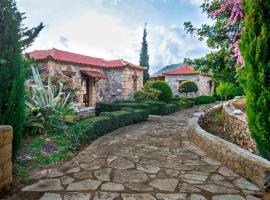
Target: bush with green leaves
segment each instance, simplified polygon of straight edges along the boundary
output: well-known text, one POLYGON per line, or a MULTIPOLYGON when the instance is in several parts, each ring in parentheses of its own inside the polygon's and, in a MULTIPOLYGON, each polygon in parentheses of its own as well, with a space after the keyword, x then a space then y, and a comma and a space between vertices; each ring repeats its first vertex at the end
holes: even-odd
POLYGON ((99 116, 75 122, 71 127, 68 133, 69 139, 70 137, 71 144, 70 148, 73 150, 78 150, 80 146, 84 144, 88 144, 92 140, 93 140, 114 130, 120 127, 146 120, 149 116, 149 110, 139 109, 124 108, 124 110, 111 112, 102 112, 99 116))
POLYGON ((188 81, 182 81, 179 85, 178 91, 181 93, 185 93, 187 97, 187 94, 193 92, 191 93, 196 93, 198 91, 198 87, 196 83, 192 81, 186 80, 188 81))
POLYGON ((112 112, 122 110, 124 108, 142 109, 150 110, 149 109, 149 105, 146 104, 142 102, 127 101, 118 101, 114 102, 97 102, 96 107, 96 114, 98 115, 102 112, 112 112))
POLYGON ((44 85, 41 80, 38 70, 32 66, 32 71, 34 80, 33 84, 31 80, 26 81, 25 85, 26 89, 26 98, 25 102, 26 106, 26 122, 25 126, 30 129, 31 133, 39 134, 43 133, 45 134, 55 132, 64 132, 67 128, 66 122, 69 115, 73 115, 73 103, 68 103, 69 98, 71 93, 66 94, 62 91, 64 86, 61 82, 58 87, 52 85, 51 83, 50 74, 48 77, 48 81, 47 85, 44 85))
POLYGON ((243 5, 245 14, 244 23, 244 27, 240 38, 239 45, 244 61, 244 69, 239 70, 247 102, 247 112, 249 129, 257 144, 258 150, 263 157, 270 160, 270 15, 269 17, 270 4, 269 0, 263 1, 246 0, 243 5))
MULTIPOLYGON (((165 81, 157 80, 150 80, 152 81, 148 81, 145 85, 144 88, 150 88, 156 90, 158 90, 160 92, 158 96, 158 100, 163 102, 167 102, 167 103, 171 101, 173 96, 173 93, 170 87, 165 81)), ((150 100, 154 100, 156 99, 152 99, 150 100)))
POLYGON ((203 104, 207 104, 214 103, 216 101, 215 97, 211 96, 198 96, 197 98, 196 96, 195 103, 198 105, 203 104))
POLYGON ((216 94, 220 96, 221 96, 221 100, 226 100, 224 101, 229 100, 227 99, 235 94, 235 88, 233 84, 226 82, 220 82, 218 87, 216 89, 216 94))
POLYGON ((141 90, 134 92, 134 99, 137 101, 154 100, 159 100, 159 96, 161 92, 159 90, 152 88, 150 88, 146 86, 147 87, 145 87, 141 90))

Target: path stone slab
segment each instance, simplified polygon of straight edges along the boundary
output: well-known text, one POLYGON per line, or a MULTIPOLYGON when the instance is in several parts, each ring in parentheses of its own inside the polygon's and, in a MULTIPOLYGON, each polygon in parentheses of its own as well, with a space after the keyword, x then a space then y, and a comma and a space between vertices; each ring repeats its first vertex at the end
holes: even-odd
POLYGON ((97 170, 94 172, 95 177, 99 180, 104 181, 110 181, 110 177, 111 169, 109 168, 105 168, 97 170))
POLYGON ((41 180, 34 184, 26 187, 22 189, 24 190, 21 191, 33 191, 37 192, 54 191, 58 191, 63 190, 63 187, 61 186, 61 182, 59 178, 55 178, 57 179, 45 179, 41 180))
POLYGON ((180 183, 178 186, 180 192, 196 193, 202 192, 200 191, 202 190, 192 185, 185 183, 180 183))
POLYGON ((191 173, 189 174, 184 174, 180 176, 185 182, 192 184, 197 184, 205 182, 208 177, 207 175, 203 175, 195 173, 191 173))
POLYGON ((91 194, 89 193, 73 192, 69 192, 64 195, 64 200, 90 200, 91 196, 91 194))
POLYGON ((117 170, 114 175, 114 182, 119 183, 133 183, 140 182, 142 183, 147 181, 147 176, 144 172, 136 170, 117 170))
POLYGON ((78 172, 73 174, 73 177, 77 179, 87 179, 92 178, 91 172, 89 171, 81 171, 83 172, 78 172))
POLYGON ((153 188, 144 184, 140 183, 127 183, 129 184, 125 184, 130 190, 143 192, 148 191, 152 191, 153 189, 153 188))
POLYGON ((65 174, 57 169, 53 168, 54 169, 49 169, 47 170, 47 174, 48 178, 53 178, 60 177, 64 175, 65 174))
POLYGON ((230 179, 232 178, 239 177, 239 175, 235 173, 231 170, 226 167, 222 167, 219 169, 219 173, 226 177, 230 179))
POLYGON ((45 193, 41 198, 40 200, 62 200, 62 198, 61 198, 60 194, 52 193, 45 193))
POLYGON ((133 168, 135 167, 134 163, 122 157, 119 157, 119 155, 116 159, 111 162, 109 162, 108 166, 113 168, 120 169, 128 169, 133 168))
POLYGON ((148 165, 142 165, 138 164, 137 167, 138 170, 143 171, 147 173, 155 174, 159 172, 160 168, 156 166, 148 165))
POLYGON ((71 177, 67 176, 62 176, 60 179, 63 186, 64 184, 64 186, 69 184, 73 182, 75 179, 71 177))
POLYGON ((149 185, 162 191, 168 191, 173 192, 177 186, 178 182, 178 180, 176 179, 171 178, 169 179, 155 179, 149 183, 149 185))
POLYGON ((70 169, 67 171, 66 172, 67 174, 71 173, 75 173, 80 171, 81 169, 79 167, 75 167, 75 168, 70 169))
POLYGON ((191 200, 207 200, 203 195, 193 194, 191 196, 191 200))
POLYGON ((101 189, 101 190, 110 191, 120 191, 124 190, 124 186, 121 184, 110 182, 102 184, 101 189))
POLYGON ((162 193, 157 193, 156 196, 158 200, 186 200, 187 194, 181 193, 166 194, 162 193))
POLYGON ((212 199, 215 200, 244 200, 246 199, 239 195, 215 195, 217 196, 213 196, 212 199))
POLYGON ((67 188, 67 191, 76 191, 91 190, 95 190, 99 187, 102 182, 100 181, 95 180, 91 179, 87 179, 85 180, 72 183, 69 184, 67 188))
POLYGON ((114 200, 119 198, 120 196, 121 195, 117 193, 105 192, 96 192, 94 196, 93 200, 114 200))
POLYGON ((200 188, 209 192, 217 194, 223 194, 238 193, 238 190, 222 186, 220 185, 208 184, 206 185, 197 185, 196 187, 200 188))
POLYGON ((121 196, 123 199, 124 200, 156 200, 156 198, 149 194, 121 194, 121 196))
POLYGON ((237 179, 233 181, 234 185, 235 185, 240 188, 244 190, 245 190, 259 191, 260 190, 257 186, 243 178, 238 178, 240 179, 237 179))

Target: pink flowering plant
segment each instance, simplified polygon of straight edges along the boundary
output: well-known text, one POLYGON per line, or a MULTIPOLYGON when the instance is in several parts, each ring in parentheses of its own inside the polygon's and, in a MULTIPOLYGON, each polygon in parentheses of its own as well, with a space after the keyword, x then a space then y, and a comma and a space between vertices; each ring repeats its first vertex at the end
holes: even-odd
POLYGON ((230 42, 233 52, 234 55, 237 59, 237 64, 241 66, 241 67, 244 66, 244 61, 238 46, 238 41, 240 37, 243 25, 244 12, 241 0, 223 0, 213 2, 219 4, 219 7, 211 12, 210 14, 213 18, 217 18, 223 14, 225 13, 229 13, 231 15, 230 16, 227 23, 224 27, 227 31, 226 36, 229 38, 230 42))

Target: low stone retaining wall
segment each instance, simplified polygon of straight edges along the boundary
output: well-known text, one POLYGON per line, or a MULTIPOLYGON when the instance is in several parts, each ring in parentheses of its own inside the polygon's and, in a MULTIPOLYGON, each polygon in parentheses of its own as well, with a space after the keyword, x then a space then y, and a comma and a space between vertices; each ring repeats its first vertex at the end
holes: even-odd
POLYGON ((200 114, 194 114, 194 117, 189 120, 188 131, 187 129, 188 136, 193 142, 205 151, 210 155, 214 157, 221 162, 226 166, 230 168, 242 176, 250 180, 255 183, 261 187, 265 184, 264 177, 266 176, 265 172, 270 169, 270 162, 234 144, 224 140, 207 132, 201 128, 198 122, 201 116, 200 114))
POLYGON ((252 138, 248 128, 248 124, 246 120, 246 114, 242 113, 241 115, 237 115, 233 112, 237 109, 233 107, 232 103, 234 100, 227 102, 223 107, 224 125, 225 131, 229 133, 233 141, 237 144, 245 149, 249 150, 251 152, 257 152, 257 149, 255 141, 252 138))
POLYGON ((12 154, 12 144, 13 134, 12 127, 10 126, 6 126, 0 125, 0 193, 8 189, 12 181, 12 160, 11 162, 12 154))

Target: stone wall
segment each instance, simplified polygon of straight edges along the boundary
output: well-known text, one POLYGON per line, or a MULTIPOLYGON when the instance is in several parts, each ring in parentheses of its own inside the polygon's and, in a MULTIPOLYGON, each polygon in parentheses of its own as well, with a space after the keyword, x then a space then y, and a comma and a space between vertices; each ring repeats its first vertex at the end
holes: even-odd
POLYGON ((135 69, 128 67, 122 68, 110 68, 106 69, 101 67, 92 66, 76 65, 68 63, 57 62, 50 60, 43 63, 39 63, 39 67, 41 68, 47 65, 49 68, 52 74, 58 73, 64 76, 63 71, 71 71, 75 73, 70 77, 73 81, 74 87, 79 89, 76 93, 76 101, 83 107, 83 96, 86 92, 86 84, 81 74, 80 70, 90 70, 99 72, 106 75, 109 79, 97 79, 93 82, 94 79, 90 79, 89 83, 90 105, 94 107, 96 102, 103 101, 111 101, 117 99, 132 99, 133 97, 134 88, 141 89, 143 86, 143 71, 135 69), (136 84, 136 87, 133 85, 136 84))
POLYGON ((218 137, 207 132, 201 128, 198 122, 201 116, 203 115, 199 114, 194 114, 193 118, 189 120, 187 131, 188 137, 197 145, 209 154, 220 161, 226 166, 232 169, 239 174, 255 183, 263 188, 265 181, 264 179, 266 175, 265 172, 270 169, 270 162, 234 144, 224 140, 218 137))
POLYGON ((188 80, 192 81, 196 83, 198 87, 198 92, 196 93, 190 93, 187 95, 191 96, 212 95, 213 95, 214 88, 214 84, 210 90, 209 86, 209 80, 210 82, 212 78, 209 76, 207 76, 199 74, 200 75, 169 75, 165 76, 165 80, 171 88, 173 92, 173 95, 185 96, 185 94, 181 93, 178 92, 179 85, 179 81, 188 80))
POLYGON ((233 100, 228 102, 223 106, 224 124, 225 131, 229 133, 233 141, 237 144, 243 148, 248 150, 252 152, 257 152, 256 144, 251 135, 248 128, 248 124, 246 119, 246 115, 247 114, 243 113, 239 115, 234 114, 235 109, 232 104, 233 100))
POLYGON ((12 145, 13 133, 12 128, 13 127, 9 126, 0 125, 0 193, 8 189, 11 184, 12 180, 12 160, 11 162, 12 154, 12 145))

